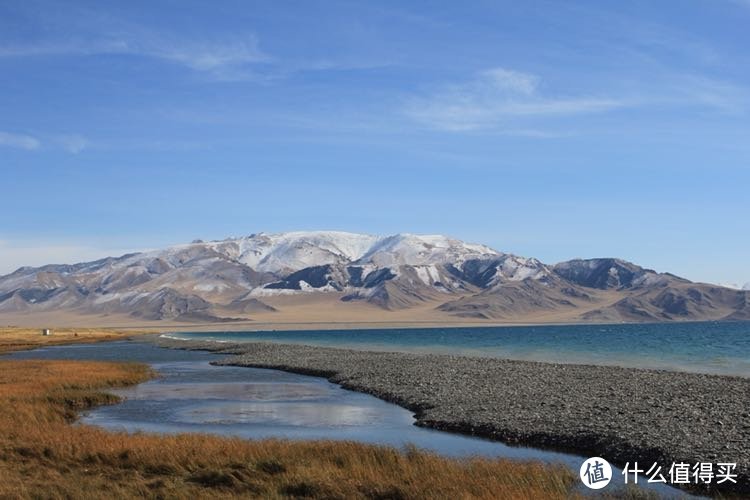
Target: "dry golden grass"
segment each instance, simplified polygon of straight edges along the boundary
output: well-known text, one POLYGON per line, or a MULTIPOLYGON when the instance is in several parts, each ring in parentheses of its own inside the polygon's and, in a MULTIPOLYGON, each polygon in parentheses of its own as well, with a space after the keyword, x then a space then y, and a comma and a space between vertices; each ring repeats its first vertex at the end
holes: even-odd
POLYGON ((41 328, 0 327, 0 353, 22 350, 26 350, 49 345, 59 345, 80 342, 90 342, 122 340, 142 332, 136 331, 130 331, 126 332, 109 329, 81 328, 75 328, 53 329, 53 334, 48 336, 41 335, 41 328))
POLYGON ((323 442, 251 441, 192 434, 172 436, 114 433, 83 425, 71 425, 77 411, 96 405, 116 402, 116 397, 102 392, 111 387, 137 383, 152 376, 145 365, 71 361, 0 361, 0 498, 117 498, 140 497, 163 498, 301 497, 318 498, 494 498, 571 498, 575 482, 573 474, 563 467, 489 459, 453 460, 414 450, 400 452, 390 448, 346 442, 323 442))

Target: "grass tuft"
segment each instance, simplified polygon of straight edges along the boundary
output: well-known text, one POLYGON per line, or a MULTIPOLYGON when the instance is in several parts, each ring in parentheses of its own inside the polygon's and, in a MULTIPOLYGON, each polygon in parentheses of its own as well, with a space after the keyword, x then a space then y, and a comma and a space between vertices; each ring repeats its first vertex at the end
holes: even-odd
POLYGON ((188 480, 210 488, 232 488, 236 483, 237 479, 230 474, 223 471, 211 470, 202 470, 192 474, 188 480))
POLYGON ((284 486, 280 488, 280 491, 283 495, 298 498, 330 498, 334 495, 323 495, 324 490, 317 484, 308 480, 300 480, 284 486))
POLYGON ((394 485, 373 487, 365 484, 360 490, 364 497, 370 500, 407 500, 408 498, 407 494, 398 486, 394 485))
POLYGON ((282 463, 275 459, 260 460, 256 465, 256 469, 267 474, 272 475, 280 474, 286 472, 286 467, 282 463))

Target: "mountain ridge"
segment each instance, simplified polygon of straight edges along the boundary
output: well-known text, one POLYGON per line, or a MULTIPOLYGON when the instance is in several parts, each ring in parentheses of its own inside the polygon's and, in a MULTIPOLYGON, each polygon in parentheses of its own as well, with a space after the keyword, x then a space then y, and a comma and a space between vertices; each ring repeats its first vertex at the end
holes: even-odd
POLYGON ((447 318, 467 318, 480 321, 518 321, 540 315, 556 314, 578 321, 615 321, 750 320, 749 292, 690 281, 668 273, 660 273, 617 258, 576 259, 550 265, 531 257, 523 257, 441 235, 398 234, 383 236, 335 231, 300 231, 283 233, 255 233, 248 236, 207 242, 201 241, 88 262, 20 268, 0 278, 0 316, 59 311, 91 316, 123 315, 146 321, 220 321, 251 320, 257 316, 275 316, 314 297, 329 296, 344 304, 361 304, 383 314, 422 308, 447 318))

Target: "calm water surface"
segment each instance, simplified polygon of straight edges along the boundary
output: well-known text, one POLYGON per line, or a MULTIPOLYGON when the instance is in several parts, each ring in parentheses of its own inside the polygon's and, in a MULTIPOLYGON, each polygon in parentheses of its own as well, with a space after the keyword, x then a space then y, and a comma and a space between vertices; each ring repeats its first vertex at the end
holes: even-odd
POLYGON ((231 342, 267 342, 294 343, 355 349, 456 354, 554 362, 610 365, 700 372, 750 377, 750 322, 697 322, 689 323, 602 325, 564 325, 499 327, 392 329, 231 332, 178 332, 167 334, 172 337, 194 339, 209 339, 231 342))

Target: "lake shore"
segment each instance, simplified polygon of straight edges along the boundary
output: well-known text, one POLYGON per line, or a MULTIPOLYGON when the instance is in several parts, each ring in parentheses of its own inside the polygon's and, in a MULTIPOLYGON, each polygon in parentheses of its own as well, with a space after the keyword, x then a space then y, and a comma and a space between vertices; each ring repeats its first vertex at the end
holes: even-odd
MULTIPOLYGON (((258 343, 230 344, 157 338, 155 342, 164 347, 212 350, 236 356, 216 362, 221 364, 270 368, 324 377, 349 389, 371 394, 414 411, 418 425, 491 438, 511 444, 534 446, 603 457, 620 466, 638 461, 640 468, 648 468, 656 461, 666 476, 672 462, 737 463, 738 482, 711 483, 714 492, 747 494, 750 490, 750 380, 738 377, 599 366, 559 364, 442 355, 360 351, 299 345, 258 343)), ((701 484, 694 490, 707 491, 701 484)))

